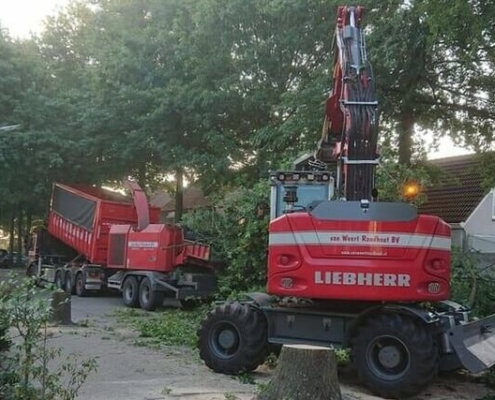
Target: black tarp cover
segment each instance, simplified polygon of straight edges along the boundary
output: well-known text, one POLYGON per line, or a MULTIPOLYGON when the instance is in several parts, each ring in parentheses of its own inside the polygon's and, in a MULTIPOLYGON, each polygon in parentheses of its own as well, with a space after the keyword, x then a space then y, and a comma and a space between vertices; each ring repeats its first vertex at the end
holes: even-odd
POLYGON ((53 195, 52 210, 67 220, 89 231, 93 231, 93 225, 96 208, 96 201, 85 198, 68 191, 57 185, 55 185, 53 195))

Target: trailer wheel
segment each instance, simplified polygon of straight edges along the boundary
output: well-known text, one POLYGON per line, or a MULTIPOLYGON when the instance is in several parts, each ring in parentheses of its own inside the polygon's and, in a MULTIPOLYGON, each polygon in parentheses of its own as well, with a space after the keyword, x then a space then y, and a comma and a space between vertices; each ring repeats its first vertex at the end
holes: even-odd
POLYGON ((139 304, 141 308, 147 311, 154 311, 158 307, 162 305, 164 298, 164 293, 159 291, 153 290, 150 279, 146 277, 141 281, 139 288, 139 304))
POLYGON ((236 302, 223 304, 208 313, 197 333, 200 356, 207 366, 216 372, 227 374, 236 374, 242 371, 253 371, 264 362, 268 354, 267 323, 262 313, 248 305, 236 302))
POLYGON ((78 272, 76 276, 75 287, 75 294, 79 297, 84 297, 87 295, 87 291, 85 288, 84 278, 82 272, 78 272))
POLYGON ((368 318, 363 325, 359 327, 357 336, 353 339, 352 348, 352 358, 361 380, 377 395, 387 398, 403 398, 419 393, 437 373, 439 358, 437 345, 432 335, 422 323, 408 316, 402 315, 388 315, 384 314, 368 318))
POLYGON ((139 287, 137 279, 133 276, 128 276, 124 282, 122 293, 123 301, 126 306, 134 308, 139 305, 139 287))
POLYGON ((65 287, 64 282, 63 275, 61 271, 57 271, 55 277, 55 283, 57 288, 59 289, 64 290, 65 287))

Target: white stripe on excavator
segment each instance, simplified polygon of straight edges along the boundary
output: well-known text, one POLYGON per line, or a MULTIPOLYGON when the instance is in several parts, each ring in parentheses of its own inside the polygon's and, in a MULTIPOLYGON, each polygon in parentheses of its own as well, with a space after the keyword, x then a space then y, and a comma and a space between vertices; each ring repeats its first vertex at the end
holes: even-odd
POLYGON ((311 245, 334 246, 353 246, 394 247, 429 248, 441 250, 451 250, 451 239, 441 236, 418 234, 390 233, 356 232, 337 231, 305 232, 297 232, 279 233, 270 233, 269 238, 269 245, 311 245))

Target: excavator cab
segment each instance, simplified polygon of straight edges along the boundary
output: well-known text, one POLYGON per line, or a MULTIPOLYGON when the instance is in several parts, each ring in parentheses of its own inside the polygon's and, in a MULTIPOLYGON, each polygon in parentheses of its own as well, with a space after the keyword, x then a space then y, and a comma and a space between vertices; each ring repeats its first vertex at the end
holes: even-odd
POLYGON ((326 168, 326 164, 317 162, 313 154, 307 153, 294 160, 290 170, 281 170, 270 172, 271 192, 270 211, 270 221, 288 212, 301 211, 308 211, 310 205, 317 201, 333 200, 335 196, 335 179, 333 173, 326 168))
POLYGON ((310 204, 320 200, 331 200, 334 196, 334 190, 335 182, 329 171, 304 171, 294 170, 292 171, 275 171, 270 174, 271 184, 270 219, 272 220, 287 212, 306 211, 310 204))

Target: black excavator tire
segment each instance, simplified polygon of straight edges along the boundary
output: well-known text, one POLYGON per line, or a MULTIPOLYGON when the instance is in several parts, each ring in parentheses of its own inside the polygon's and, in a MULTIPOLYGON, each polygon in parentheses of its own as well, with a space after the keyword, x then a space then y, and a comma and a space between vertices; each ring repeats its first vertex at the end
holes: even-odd
POLYGON ((253 371, 264 362, 268 354, 267 327, 267 322, 261 311, 249 305, 236 302, 221 305, 209 312, 203 321, 197 333, 200 356, 207 366, 216 372, 232 375, 242 372, 253 371))
POLYGON ((398 399, 405 398, 416 394, 423 390, 436 375, 438 371, 439 355, 437 342, 432 334, 422 322, 410 316, 395 314, 382 314, 370 317, 358 328, 357 333, 352 342, 352 360, 360 378, 370 389, 373 393, 385 398, 398 399), (396 369, 391 365, 398 362, 396 369))

